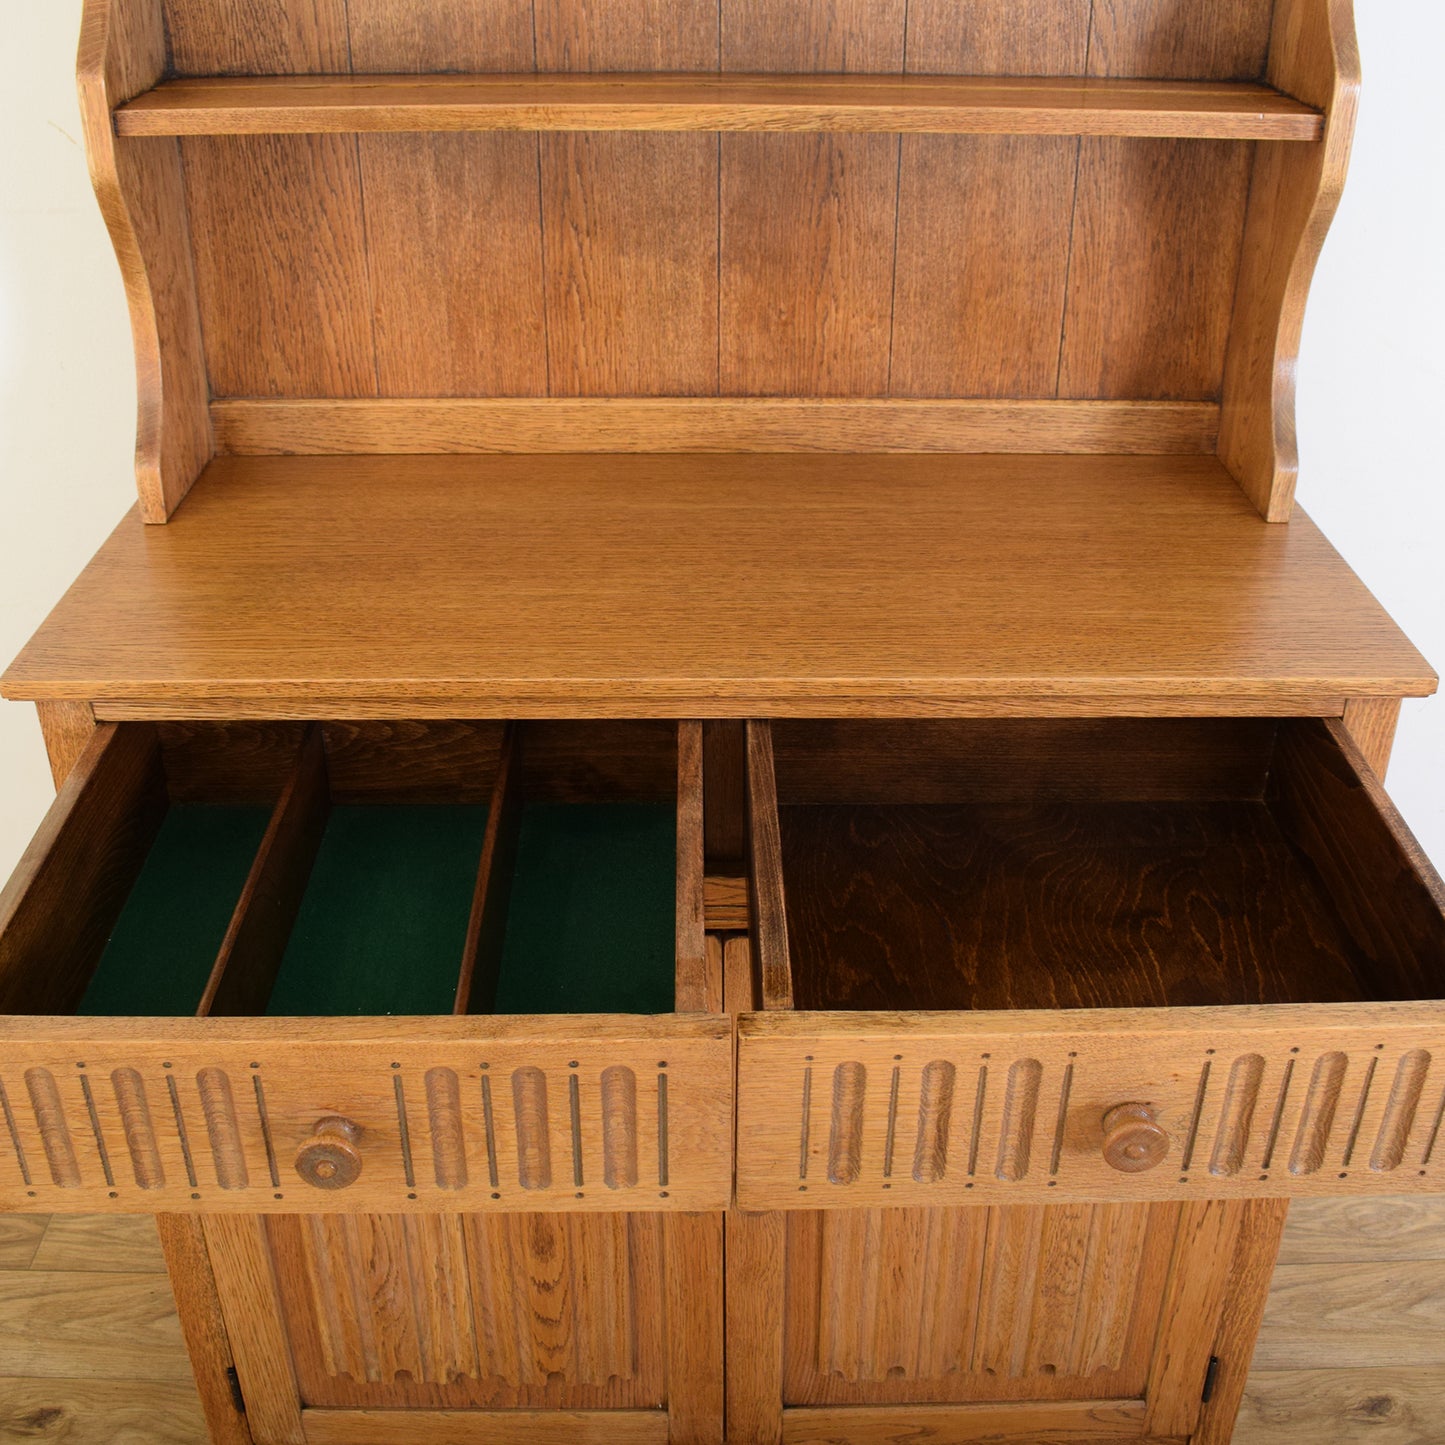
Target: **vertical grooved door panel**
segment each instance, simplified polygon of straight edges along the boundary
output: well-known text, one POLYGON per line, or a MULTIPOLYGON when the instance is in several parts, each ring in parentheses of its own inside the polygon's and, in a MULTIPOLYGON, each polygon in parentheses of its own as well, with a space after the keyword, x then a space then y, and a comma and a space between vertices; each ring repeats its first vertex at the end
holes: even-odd
POLYGON ((367 135, 359 138, 366 204, 379 388, 383 396, 545 396, 547 388, 536 136, 523 134, 484 133, 453 135, 367 135))
POLYGON ((1219 395, 1232 302, 1238 272, 1253 145, 1229 141, 1087 138, 1082 141, 1059 394, 1070 399, 1204 400, 1219 395))
POLYGON ((1070 215, 1079 143, 1070 137, 908 136, 902 138, 891 378, 892 395, 912 397, 1053 397, 1056 391, 1069 249, 1070 215))
POLYGON ((212 393, 217 396, 278 396, 356 397, 375 395, 376 374, 357 136, 195 137, 182 142, 197 287, 212 393))
MULTIPOLYGON (((1181 1205, 1077 1204, 791 1212, 786 1219, 787 1295, 783 1396, 786 1406, 1140 1398, 1155 1367, 1156 1339, 1169 1289, 1171 1263, 1189 1243, 1180 1236, 1181 1205)), ((1227 1258, 1189 1260, 1191 1269, 1227 1274, 1227 1258)))
POLYGON ((887 391, 892 300, 899 137, 890 135, 776 135, 730 134, 722 136, 721 390, 728 395, 879 396, 887 391))
POLYGON ((559 396, 715 394, 717 387, 717 138, 709 134, 619 133, 567 134, 541 136, 544 283, 551 394, 559 396))
POLYGON ((897 73, 902 71, 907 0, 784 0, 721 0, 721 67, 724 71, 800 73, 815 72, 897 73))
POLYGON ((345 1409, 660 1408, 666 1401, 663 1222, 652 1215, 517 1215, 304 1215, 272 1217, 265 1226, 302 1406, 345 1409))
POLYGON ((906 66, 909 73, 1004 75, 1084 75, 1088 56, 1091 0, 972 0, 962 5, 956 0, 908 0, 906 66))

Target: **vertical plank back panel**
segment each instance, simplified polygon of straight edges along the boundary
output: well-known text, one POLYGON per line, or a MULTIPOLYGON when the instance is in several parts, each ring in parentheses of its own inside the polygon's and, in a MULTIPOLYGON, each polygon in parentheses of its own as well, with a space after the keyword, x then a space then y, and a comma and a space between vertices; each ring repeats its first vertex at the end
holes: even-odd
POLYGON ((541 71, 583 71, 714 70, 717 66, 718 0, 608 0, 604 5, 583 0, 535 0, 536 65, 541 71))
POLYGON ((547 392, 537 138, 528 135, 484 133, 469 135, 367 135, 359 138, 361 175, 365 194, 369 274, 374 298, 377 384, 384 396, 539 396, 547 392))
POLYGON ((1269 44, 1273 0, 1094 0, 1088 74, 1096 76, 1230 80, 1256 80, 1262 76, 1269 44))
POLYGON ((465 73, 530 71, 535 66, 531 0, 408 0, 345 0, 349 26, 350 68, 356 73, 461 72, 465 73))
POLYGON ((544 280, 551 394, 561 396, 638 395, 707 395, 717 386, 717 142, 710 134, 546 134, 541 139, 544 280))
POLYGON ((195 268, 213 394, 223 396, 292 396, 351 397, 375 395, 376 373, 357 137, 325 136, 191 138, 183 146, 195 249, 195 268))
POLYGON ((902 72, 907 5, 904 0, 801 0, 797 3, 778 4, 776 0, 720 0, 721 69, 725 71, 802 73, 813 72, 898 73, 902 72))
POLYGON ((1061 329, 1070 245, 1070 220, 1079 142, 1069 137, 909 136, 902 137, 895 292, 891 355, 890 394, 911 397, 1053 397, 1057 388, 1061 329))
POLYGON ((883 135, 725 135, 722 142, 721 387, 724 394, 859 396, 887 393, 899 137, 883 135))
POLYGON ((1232 301, 1239 265, 1251 156, 1250 147, 1232 142, 1108 138, 1083 140, 1073 230, 1074 237, 1059 393, 1068 399, 1212 399, 1220 391, 1232 301))
POLYGON ((1092 0, 973 0, 962 6, 955 0, 908 0, 906 68, 910 73, 1013 75, 1082 75, 1086 70, 1092 0))
POLYGON ((165 17, 173 71, 180 76, 202 75, 346 73, 350 68, 347 21, 347 0, 221 0, 165 0, 165 17))

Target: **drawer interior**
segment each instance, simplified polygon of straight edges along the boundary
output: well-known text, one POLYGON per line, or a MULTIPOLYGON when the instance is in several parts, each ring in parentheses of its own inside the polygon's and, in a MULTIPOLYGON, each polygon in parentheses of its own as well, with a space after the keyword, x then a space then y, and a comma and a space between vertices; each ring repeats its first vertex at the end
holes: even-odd
POLYGON ((1439 882, 1339 725, 1315 719, 793 722, 753 725, 750 768, 762 976, 789 980, 792 1006, 812 1010, 981 1010, 1331 1002, 1439 997, 1445 965, 1445 926, 1439 882), (770 921, 765 900, 780 900, 770 921))
POLYGON ((675 1007, 679 887, 701 889, 680 848, 677 723, 372 723, 123 724, 103 729, 8 891, 0 915, 0 1013, 296 1016, 470 1013, 667 1013, 675 1007))

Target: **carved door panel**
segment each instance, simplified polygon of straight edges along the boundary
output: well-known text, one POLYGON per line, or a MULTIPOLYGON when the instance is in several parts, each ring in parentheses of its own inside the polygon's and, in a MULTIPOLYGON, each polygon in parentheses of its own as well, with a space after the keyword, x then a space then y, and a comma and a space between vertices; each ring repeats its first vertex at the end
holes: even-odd
POLYGON ((257 1445, 419 1439, 444 1426, 446 1440, 550 1439, 565 1411, 569 1440, 721 1441, 721 1216, 709 1214, 533 1214, 407 1216, 362 1214, 205 1218, 207 1241, 250 1425, 257 1445))
POLYGON ((1203 1428, 1206 1387, 1237 1400, 1284 1211, 1275 1201, 1080 1204, 796 1211, 734 1216, 729 1221, 728 1338, 762 1340, 751 1369, 734 1374, 729 1354, 729 1440, 819 1442, 853 1438, 1029 1441, 1060 1438, 1184 1440, 1203 1428), (784 1281, 772 1309, 760 1304, 770 1278, 784 1281))

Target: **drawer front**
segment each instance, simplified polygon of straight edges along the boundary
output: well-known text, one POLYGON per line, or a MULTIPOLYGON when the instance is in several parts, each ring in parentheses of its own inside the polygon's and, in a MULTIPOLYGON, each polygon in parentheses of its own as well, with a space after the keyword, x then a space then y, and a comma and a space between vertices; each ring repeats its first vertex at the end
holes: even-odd
POLYGON ((1445 1191, 1445 1003, 1409 1003, 958 1014, 760 1013, 743 1016, 739 1025, 737 1201, 752 1210, 1051 1200, 1141 1200, 1445 1191))
POLYGON ((731 1189, 732 1045, 730 1020, 720 1016, 563 1016, 279 1021, 0 1019, 0 1085, 5 1127, 0 1139, 0 1211, 59 1212, 710 1210, 725 1208, 731 1189))

